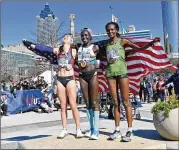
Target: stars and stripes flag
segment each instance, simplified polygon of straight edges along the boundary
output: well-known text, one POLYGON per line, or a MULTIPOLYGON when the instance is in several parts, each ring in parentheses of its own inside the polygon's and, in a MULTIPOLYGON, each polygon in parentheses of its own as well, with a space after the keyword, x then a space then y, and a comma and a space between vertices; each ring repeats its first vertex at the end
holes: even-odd
MULTIPOLYGON (((134 94, 138 94, 139 93, 140 85, 140 81, 143 77, 148 75, 149 73, 161 70, 167 68, 171 70, 178 70, 176 69, 178 68, 171 64, 166 53, 164 52, 163 47, 159 44, 161 43, 157 43, 153 46, 147 49, 141 50, 137 50, 135 54, 130 55, 126 58, 129 81, 129 84, 130 92, 134 94)), ((109 91, 107 82, 105 74, 106 70, 105 71, 107 63, 105 61, 101 61, 99 66, 98 68, 99 90, 100 92, 104 91, 109 91)), ((36 50, 33 50, 35 53, 46 58, 53 64, 57 64, 57 58, 54 54, 50 53, 43 53, 36 50)), ((142 39, 128 38, 130 41, 136 44, 141 47, 145 45, 149 42, 153 40, 151 39, 142 39)), ((78 81, 79 75, 79 70, 77 66, 76 65, 74 69, 76 78, 78 81)), ((107 41, 106 40, 100 41, 93 43, 98 45, 103 45, 107 41)), ((130 48, 126 48, 125 50, 126 52, 130 50, 130 48)))
MULTIPOLYGON (((168 57, 160 43, 158 42, 153 46, 143 50, 137 50, 135 54, 131 55, 129 55, 126 59, 128 73, 129 81, 129 86, 130 92, 134 94, 138 94, 140 89, 140 82, 143 77, 148 75, 149 73, 161 70, 167 68, 171 70, 177 70, 177 67, 170 63, 168 57)), ((127 38, 133 43, 134 43, 139 46, 142 47, 147 44, 147 43, 152 41, 152 39, 132 38, 127 38)), ((102 78, 101 72, 105 72, 106 65, 107 63, 103 61, 102 60, 99 70, 101 70, 99 73, 101 77, 99 78, 102 78)), ((102 84, 105 89, 105 90, 109 91, 108 87, 106 85, 108 84, 102 84)), ((104 43, 105 41, 100 42, 95 43, 99 45, 104 45, 104 43)), ((126 54, 132 48, 126 48, 125 50, 126 54)))
POLYGON ((112 14, 112 22, 117 22, 118 20, 118 18, 112 14))

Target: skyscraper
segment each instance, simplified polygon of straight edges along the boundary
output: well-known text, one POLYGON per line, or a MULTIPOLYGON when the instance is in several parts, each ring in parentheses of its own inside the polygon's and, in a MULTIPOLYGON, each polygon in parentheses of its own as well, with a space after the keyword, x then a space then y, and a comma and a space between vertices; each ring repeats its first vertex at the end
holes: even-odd
POLYGON ((40 15, 36 17, 37 21, 37 43, 40 44, 51 46, 53 46, 53 48, 56 44, 57 46, 58 38, 58 18, 56 17, 55 16, 51 10, 48 3, 47 4, 46 2, 45 7, 41 12, 40 15))
POLYGON ((179 26, 178 21, 179 20, 178 17, 179 17, 178 15, 179 11, 178 13, 179 2, 177 1, 163 1, 161 2, 162 10, 163 26, 164 38, 165 50, 168 54, 173 53, 178 53, 178 30, 179 26))

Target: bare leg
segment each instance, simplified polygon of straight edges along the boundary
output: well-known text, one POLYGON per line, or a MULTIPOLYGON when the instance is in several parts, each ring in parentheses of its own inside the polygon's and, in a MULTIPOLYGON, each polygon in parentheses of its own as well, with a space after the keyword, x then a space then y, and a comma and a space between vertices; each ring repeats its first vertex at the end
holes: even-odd
POLYGON ((80 84, 83 96, 84 100, 86 104, 87 109, 91 109, 92 107, 91 103, 89 102, 89 98, 88 91, 89 91, 88 87, 88 83, 84 80, 81 78, 80 79, 80 84))
POLYGON ((125 107, 127 119, 128 125, 128 129, 125 136, 122 137, 122 140, 126 142, 130 142, 132 139, 133 134, 132 133, 132 120, 133 122, 132 111, 131 102, 129 100, 129 79, 127 78, 121 78, 120 80, 119 78, 119 83, 121 94, 122 99, 125 107))
POLYGON ((118 101, 118 98, 117 93, 118 95, 117 91, 118 87, 117 89, 117 84, 115 79, 108 79, 109 87, 112 98, 114 102, 114 113, 115 125, 116 127, 119 126, 120 122, 120 118, 119 105, 120 105, 118 101))
POLYGON ((67 94, 69 98, 69 102, 72 110, 73 116, 74 119, 76 124, 76 128, 79 129, 80 127, 80 117, 79 112, 77 108, 76 99, 76 85, 74 80, 70 81, 69 81, 66 88, 67 90, 67 94))
POLYGON ((66 90, 64 86, 59 82, 57 82, 58 97, 60 101, 61 109, 61 113, 62 125, 65 130, 67 127, 67 103, 66 94, 66 90))
POLYGON ((127 78, 121 78, 120 80, 119 78, 119 83, 120 89, 122 100, 123 100, 126 112, 127 119, 128 125, 128 127, 132 127, 132 119, 133 121, 132 112, 131 102, 129 100, 129 79, 127 78))
POLYGON ((87 110, 85 111, 87 111, 87 115, 90 127, 89 133, 88 131, 85 135, 85 136, 90 137, 94 130, 93 116, 92 105, 90 100, 89 102, 89 94, 88 96, 89 92, 88 83, 84 80, 81 78, 80 79, 80 84, 83 95, 83 97, 85 101, 87 110))
POLYGON ((93 106, 93 110, 95 111, 99 111, 99 107, 98 94, 99 83, 98 82, 98 76, 97 75, 93 76, 94 77, 90 80, 89 84, 89 86, 90 92, 89 90, 90 96, 89 95, 90 99, 90 100, 93 105, 91 106, 93 106))

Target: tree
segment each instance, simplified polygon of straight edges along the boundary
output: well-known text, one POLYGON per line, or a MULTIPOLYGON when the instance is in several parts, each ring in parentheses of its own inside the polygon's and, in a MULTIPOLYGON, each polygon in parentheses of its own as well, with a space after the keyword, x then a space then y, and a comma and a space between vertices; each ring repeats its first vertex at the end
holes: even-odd
MULTIPOLYGON (((64 24, 64 21, 60 23, 61 24, 57 26, 56 30, 53 29, 54 26, 52 22, 51 24, 49 23, 45 23, 43 24, 43 28, 40 28, 37 32, 37 33, 30 31, 31 35, 35 36, 36 39, 38 36, 38 41, 37 41, 32 38, 30 39, 35 43, 36 43, 44 45, 53 47, 57 47, 58 41, 60 41, 63 37, 66 34, 62 32, 62 28, 64 24), (40 36, 38 32, 38 31, 40 30, 40 36), (51 34, 46 34, 46 33, 50 33, 51 34)), ((36 62, 36 67, 29 71, 30 72, 32 72, 29 74, 35 74, 37 76, 43 72, 47 70, 51 70, 53 74, 53 65, 48 63, 36 62)))
POLYGON ((13 62, 10 60, 5 58, 7 57, 2 57, 5 55, 1 55, 0 63, 1 65, 0 69, 1 73, 1 82, 2 80, 7 82, 12 80, 14 75, 16 74, 15 70, 13 69, 14 68, 9 66, 14 66, 13 62))
POLYGON ((59 42, 63 37, 66 34, 61 32, 63 31, 61 30, 64 24, 64 20, 63 22, 61 22, 59 26, 58 25, 55 31, 53 28, 53 24, 50 24, 50 25, 46 23, 44 25, 43 23, 43 28, 40 28, 40 35, 39 37, 39 33, 36 33, 32 31, 30 31, 31 35, 35 37, 35 39, 33 38, 31 38, 29 39, 35 43, 41 44, 44 45, 53 47, 57 47, 58 40, 59 42), (35 40, 37 38, 38 36, 38 40, 35 40))

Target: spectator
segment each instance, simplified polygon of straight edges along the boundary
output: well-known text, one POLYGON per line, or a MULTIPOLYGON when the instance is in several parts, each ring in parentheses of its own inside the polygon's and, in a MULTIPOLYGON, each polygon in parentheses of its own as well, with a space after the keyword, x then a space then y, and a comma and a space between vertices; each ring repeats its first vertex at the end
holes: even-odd
POLYGON ((153 95, 153 100, 156 102, 158 98, 157 89, 156 87, 157 83, 156 79, 155 78, 152 85, 153 95))
POLYGON ((44 93, 44 98, 41 99, 39 103, 40 107, 40 110, 41 108, 43 112, 49 113, 53 112, 52 107, 52 105, 48 97, 48 93, 46 90, 44 93))
POLYGON ((150 81, 148 80, 147 79, 146 85, 147 95, 148 99, 148 103, 150 103, 150 101, 152 94, 152 86, 150 81))
POLYGON ((41 81, 42 85, 41 83, 41 89, 43 89, 47 88, 48 85, 46 81, 45 81, 43 76, 41 77, 41 81))
POLYGON ((35 89, 35 85, 34 78, 32 76, 29 82, 29 88, 31 89, 35 89))
POLYGON ((168 88, 169 96, 174 95, 172 93, 174 85, 172 84, 174 83, 169 83, 168 88))
POLYGON ((139 90, 140 101, 142 101, 146 102, 147 91, 146 86, 146 77, 144 77, 140 84, 140 92, 139 90), (144 99, 142 99, 142 95, 144 95, 144 99))
POLYGON ((28 90, 29 88, 29 83, 25 80, 23 83, 22 88, 23 86, 23 90, 28 90))
POLYGON ((57 111, 61 108, 60 105, 60 100, 59 102, 57 94, 55 94, 55 90, 52 95, 52 98, 54 106, 57 110, 57 111))
POLYGON ((5 82, 2 84, 2 89, 3 91, 7 91, 8 88, 5 82))
POLYGON ((7 100, 7 96, 6 93, 2 93, 1 96, 1 114, 5 116, 8 116, 7 112, 8 110, 7 100))
POLYGON ((159 80, 156 86, 158 91, 158 95, 161 101, 164 101, 165 95, 165 87, 161 86, 164 84, 164 80, 162 76, 161 77, 160 75, 159 80))
POLYGON ((17 88, 16 83, 12 83, 12 86, 10 86, 10 91, 12 95, 13 93, 14 98, 16 98, 16 94, 17 88))
POLYGON ((36 89, 41 89, 42 83, 41 77, 39 75, 37 78, 37 79, 36 83, 35 81, 36 89))
POLYGON ((166 82, 162 85, 163 87, 168 84, 172 82, 173 82, 175 94, 176 94, 176 97, 179 101, 179 64, 177 65, 178 69, 166 82))

